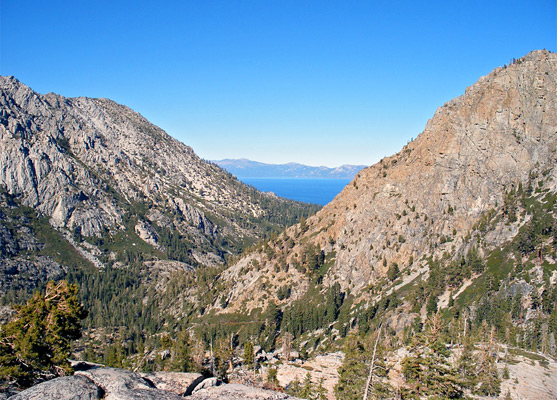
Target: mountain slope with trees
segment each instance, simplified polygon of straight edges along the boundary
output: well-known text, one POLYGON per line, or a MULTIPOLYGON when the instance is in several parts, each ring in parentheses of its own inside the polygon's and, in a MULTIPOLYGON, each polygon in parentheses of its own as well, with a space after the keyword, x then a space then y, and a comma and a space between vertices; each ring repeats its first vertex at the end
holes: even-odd
MULTIPOLYGON (((189 269, 201 266, 216 266, 224 263, 227 257, 238 253, 246 246, 316 211, 319 207, 302 204, 259 192, 243 184, 214 164, 201 160, 191 148, 177 141, 130 109, 107 99, 67 98, 54 94, 40 95, 12 77, 1 77, 0 83, 0 187, 3 193, 2 212, 10 218, 2 219, 0 233, 2 240, 14 244, 2 254, 3 265, 15 265, 10 260, 32 240, 34 230, 16 214, 26 207, 37 213, 33 221, 43 217, 57 234, 55 240, 65 240, 84 261, 98 268, 115 265, 159 263, 169 260, 175 268, 189 269)), ((42 270, 54 268, 52 258, 35 264, 42 270)))
POLYGON ((557 324, 557 222, 556 215, 557 181, 557 55, 546 51, 536 51, 495 70, 467 89, 465 94, 440 107, 421 134, 399 152, 360 172, 336 199, 316 214, 256 247, 221 274, 212 312, 214 321, 244 314, 260 321, 260 328, 221 325, 219 334, 225 336, 235 329, 268 349, 274 348, 287 331, 300 351, 312 354, 338 349, 352 331, 364 337, 376 333, 381 322, 387 354, 404 351, 407 357, 392 358, 390 384, 398 382, 400 395, 406 398, 421 395, 451 397, 500 394, 501 372, 493 368, 502 358, 528 349, 544 359, 556 356, 557 324), (475 366, 469 373, 470 381, 452 381, 463 351, 475 366), (435 335, 430 331, 431 320, 436 320, 435 335))
MULTIPOLYGON (((277 264, 298 282, 309 282, 317 272, 326 287, 338 282, 344 290, 363 295, 384 279, 422 275, 428 271, 429 259, 440 259, 448 252, 451 260, 478 253, 482 258, 491 250, 513 238, 530 218, 522 219, 505 204, 517 197, 517 190, 555 192, 555 159, 556 143, 555 54, 539 51, 530 54, 511 65, 497 69, 466 90, 466 94, 445 104, 428 123, 424 132, 399 152, 360 172, 338 197, 316 215, 285 231, 259 251, 250 254, 228 270, 225 276, 239 280, 232 291, 231 300, 236 304, 244 298, 261 298, 250 293, 254 279, 243 278, 253 272, 252 264, 260 265, 257 275, 262 277, 273 275, 271 271, 277 264), (511 214, 511 219, 501 223, 488 234, 482 221, 498 213, 511 214)), ((298 298, 304 293, 303 286, 289 299, 298 298)))

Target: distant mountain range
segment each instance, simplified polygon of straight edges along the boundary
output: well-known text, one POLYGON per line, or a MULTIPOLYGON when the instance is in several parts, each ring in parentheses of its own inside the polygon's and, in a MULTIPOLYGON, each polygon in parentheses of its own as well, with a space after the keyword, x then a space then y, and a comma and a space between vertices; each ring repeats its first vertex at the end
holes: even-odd
POLYGON ((212 161, 240 179, 245 178, 310 178, 345 179, 352 180, 360 170, 366 167, 365 165, 343 165, 335 168, 331 168, 323 166, 317 167, 309 166, 297 163, 277 164, 268 164, 241 158, 243 159, 227 159, 212 161))

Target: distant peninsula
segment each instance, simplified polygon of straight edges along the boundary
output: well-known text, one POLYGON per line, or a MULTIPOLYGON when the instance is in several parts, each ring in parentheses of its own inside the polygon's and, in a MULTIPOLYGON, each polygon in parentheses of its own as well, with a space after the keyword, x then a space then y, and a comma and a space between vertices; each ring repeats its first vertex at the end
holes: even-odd
POLYGON ((298 163, 276 164, 268 164, 244 159, 227 159, 212 161, 240 179, 245 178, 305 178, 328 179, 345 179, 352 180, 359 171, 366 167, 365 165, 343 165, 335 168, 331 168, 323 166, 317 167, 304 165, 298 163))

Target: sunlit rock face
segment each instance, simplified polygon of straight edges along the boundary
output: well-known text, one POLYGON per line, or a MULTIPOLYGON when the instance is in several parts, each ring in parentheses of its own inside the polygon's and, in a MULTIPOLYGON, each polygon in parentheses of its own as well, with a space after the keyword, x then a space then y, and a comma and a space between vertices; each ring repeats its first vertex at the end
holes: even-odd
MULTIPOLYGON (((532 173, 542 175, 545 183, 544 190, 556 191, 557 141, 557 55, 546 51, 534 51, 510 65, 496 69, 467 89, 464 94, 440 107, 428 122, 423 132, 399 152, 360 172, 333 201, 306 222, 306 228, 292 227, 270 245, 271 250, 251 253, 222 275, 232 283, 228 300, 232 304, 244 304, 249 308, 265 307, 267 301, 261 294, 277 292, 277 280, 281 286, 292 285, 293 295, 282 303, 295 300, 305 293, 309 281, 307 276, 293 268, 310 244, 335 257, 323 280, 325 288, 336 282, 356 296, 368 296, 368 289, 385 277, 390 266, 395 262, 403 273, 405 282, 427 273, 427 257, 440 259, 446 253, 455 258, 461 256, 477 243, 472 231, 481 217, 491 210, 503 211, 504 197, 511 189, 529 185, 532 173)), ((482 237, 481 248, 491 250, 516 235, 523 220, 510 224, 502 223, 482 237)))

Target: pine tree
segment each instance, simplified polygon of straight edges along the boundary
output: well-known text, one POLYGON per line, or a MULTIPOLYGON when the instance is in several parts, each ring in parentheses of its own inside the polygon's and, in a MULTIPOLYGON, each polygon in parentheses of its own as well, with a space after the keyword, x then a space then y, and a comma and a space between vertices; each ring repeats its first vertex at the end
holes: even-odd
POLYGON ((297 376, 296 376, 294 380, 290 382, 286 390, 288 394, 295 397, 299 397, 301 393, 301 384, 297 376))
POLYGON ((466 337, 462 345, 462 350, 460 356, 457 361, 457 370, 461 377, 463 386, 471 388, 475 384, 476 380, 476 362, 473 356, 473 346, 471 340, 466 337))
POLYGON ((458 398, 462 396, 462 387, 458 372, 449 362, 450 353, 446 346, 446 339, 444 336, 444 326, 439 313, 430 316, 426 322, 423 334, 416 335, 411 347, 412 355, 405 358, 402 363, 403 367, 403 374, 410 387, 410 394, 416 396, 436 396, 440 398, 458 398))
MULTIPOLYGON (((371 399, 386 399, 391 397, 392 392, 392 388, 389 383, 385 382, 384 379, 387 375, 387 369, 384 360, 383 354, 385 349, 384 346, 379 346, 381 337, 381 324, 375 335, 371 359, 371 361, 368 366, 368 374, 365 387, 364 385, 364 400, 371 399)), ((384 343, 387 343, 389 339, 387 337, 384 343)), ((368 353, 372 349, 368 348, 368 353)))
POLYGON ((192 345, 188 332, 183 331, 178 334, 176 340, 172 344, 172 357, 170 366, 172 371, 181 372, 190 372, 195 371, 195 364, 193 360, 192 353, 192 345))
POLYGON ((293 336, 290 332, 285 332, 282 337, 282 355, 285 361, 289 362, 290 358, 290 354, 292 349, 292 344, 293 336))
POLYGON ((428 298, 427 300, 426 307, 427 314, 428 316, 434 314, 438 311, 437 300, 436 296, 433 294, 431 294, 428 298))
MULTIPOLYGON (((112 344, 108 345, 104 347, 102 363, 108 366, 116 368, 122 368, 122 363, 124 356, 122 350, 122 342, 118 339, 112 344)), ((163 361, 159 359, 159 364, 163 361)))
POLYGON ((318 400, 326 400, 327 398, 327 390, 324 386, 324 379, 322 376, 319 381, 319 383, 316 389, 315 390, 315 399, 318 400))
POLYGON ((326 297, 326 307, 325 318, 328 323, 334 322, 338 315, 338 312, 343 302, 343 293, 341 293, 341 288, 339 283, 335 282, 332 287, 328 291, 326 297))
POLYGON ((302 215, 300 218, 300 223, 299 223, 301 234, 304 234, 309 228, 306 222, 306 220, 304 216, 302 215))
POLYGON ((253 366, 254 362, 254 349, 253 345, 251 341, 247 341, 244 346, 244 364, 245 364, 251 368, 253 366))
POLYGON ((300 393, 300 397, 306 399, 311 399, 313 395, 313 385, 311 379, 311 374, 308 372, 305 377, 304 380, 302 388, 300 393))
POLYGON ((448 303, 448 307, 450 308, 454 306, 454 300, 453 295, 451 290, 448 303))
POLYGON ((347 338, 344 348, 345 358, 338 370, 339 376, 339 380, 334 390, 337 400, 359 400, 363 398, 364 388, 366 382, 367 372, 366 362, 368 359, 364 345, 359 337, 355 335, 350 335, 347 338))
POLYGON ((281 310, 274 301, 270 301, 266 311, 266 316, 265 327, 261 335, 262 342, 262 346, 266 351, 270 351, 274 346, 275 340, 282 321, 283 314, 281 310))
POLYGON ((277 374, 278 376, 278 372, 276 368, 269 368, 268 372, 267 373, 267 378, 266 380, 270 387, 275 390, 278 388, 280 388, 278 379, 277 374))
POLYGON ((387 277, 390 281, 394 281, 398 276, 400 271, 397 263, 392 263, 387 272, 387 277))
MULTIPOLYGON (((376 340, 376 335, 370 335, 363 339, 354 334, 348 336, 344 347, 345 357, 343 363, 338 369, 339 375, 339 380, 334 389, 337 400, 360 400, 364 397, 365 387, 369 376, 370 364, 373 356, 376 340)), ((384 380, 387 374, 387 369, 384 361, 385 345, 380 342, 376 349, 376 355, 374 364, 373 377, 369 393, 373 399, 379 399, 388 398, 392 393, 392 388, 384 380)))
POLYGON ((218 378, 227 383, 228 378, 227 375, 228 371, 233 369, 233 363, 234 351, 231 338, 230 340, 222 339, 220 341, 214 352, 216 374, 218 378))
POLYGON ((18 309, 17 314, 13 320, 2 326, 0 333, 0 379, 14 382, 22 387, 30 385, 34 379, 38 379, 69 374, 73 372, 67 360, 70 354, 72 341, 78 339, 81 335, 81 326, 80 321, 88 314, 78 300, 78 289, 76 285, 69 284, 65 281, 48 283, 44 294, 36 292, 26 304, 18 309))
POLYGON ((477 361, 476 375, 480 384, 474 393, 486 396, 495 396, 499 394, 501 381, 498 374, 495 356, 496 352, 494 338, 494 330, 492 327, 489 335, 488 332, 487 326, 484 322, 480 333, 484 340, 486 339, 490 340, 484 345, 477 361))
POLYGON ((414 337, 409 348, 411 352, 411 355, 405 357, 401 362, 403 375, 410 388, 410 393, 420 393, 425 391, 424 382, 425 381, 424 376, 426 368, 426 355, 424 347, 425 340, 422 333, 417 333, 414 337))

